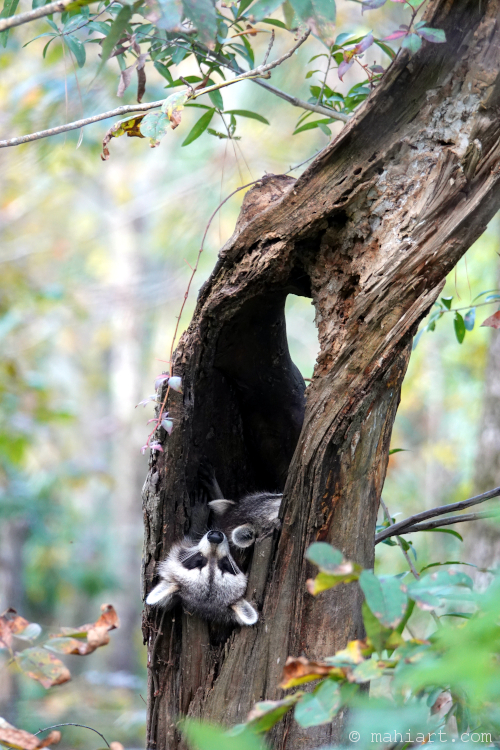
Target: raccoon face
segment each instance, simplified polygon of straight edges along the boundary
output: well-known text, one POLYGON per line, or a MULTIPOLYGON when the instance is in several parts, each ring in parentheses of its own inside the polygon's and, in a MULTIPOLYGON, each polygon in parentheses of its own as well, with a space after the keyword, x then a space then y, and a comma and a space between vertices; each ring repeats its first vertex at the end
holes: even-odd
POLYGON ((228 535, 231 541, 236 547, 243 548, 251 546, 258 537, 268 536, 274 529, 279 527, 278 516, 282 498, 282 494, 256 493, 243 497, 238 503, 225 499, 218 499, 211 501, 209 505, 228 535))
POLYGON ((196 544, 187 539, 173 547, 165 561, 160 564, 159 571, 162 580, 150 593, 146 600, 148 604, 171 608, 179 598, 188 612, 196 614, 206 619, 226 623, 238 623, 244 625, 254 625, 258 618, 256 610, 243 598, 247 584, 247 577, 238 567, 231 556, 227 539, 221 531, 211 530, 196 544))

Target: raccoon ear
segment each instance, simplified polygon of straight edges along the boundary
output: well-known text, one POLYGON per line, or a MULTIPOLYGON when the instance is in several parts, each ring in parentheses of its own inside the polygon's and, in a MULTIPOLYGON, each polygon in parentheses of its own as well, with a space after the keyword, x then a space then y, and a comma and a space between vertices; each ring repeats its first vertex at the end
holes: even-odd
POLYGON ((255 541, 255 531, 252 526, 248 524, 244 524, 237 527, 232 531, 231 535, 231 539, 234 545, 241 548, 245 548, 251 546, 255 541))
POLYGON ((208 503, 209 507, 211 508, 215 515, 220 516, 227 512, 231 506, 237 504, 233 501, 225 499, 218 499, 212 501, 208 503))
POLYGON ((258 613, 249 602, 242 598, 232 605, 231 606, 235 614, 236 619, 239 624, 249 626, 254 625, 258 619, 258 613))
POLYGON ((146 603, 149 605, 155 605, 157 604, 166 609, 172 607, 174 603, 175 595, 179 589, 178 585, 174 583, 170 583, 166 581, 161 581, 149 594, 146 599, 146 603))

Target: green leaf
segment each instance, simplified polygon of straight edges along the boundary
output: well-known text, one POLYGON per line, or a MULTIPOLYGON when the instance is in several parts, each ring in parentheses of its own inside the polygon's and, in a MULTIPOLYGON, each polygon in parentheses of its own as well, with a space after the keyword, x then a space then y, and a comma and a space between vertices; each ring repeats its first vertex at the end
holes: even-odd
POLYGON ((174 85, 174 81, 169 69, 169 68, 162 63, 155 60, 154 66, 158 71, 168 82, 172 86, 174 85))
MULTIPOLYGON (((40 34, 35 37, 25 44, 24 43, 23 48, 27 46, 33 42, 34 41, 40 38, 49 36, 53 38, 59 36, 53 32, 46 32, 41 34, 40 34)), ((6 32, 1 32, 4 33, 6 32)))
POLYGON ((463 589, 466 588, 472 589, 473 583, 470 577, 463 573, 453 570, 438 570, 423 577, 409 584, 407 588, 408 596, 415 601, 420 608, 426 610, 433 609, 440 605, 440 598, 453 597, 466 598, 463 589))
POLYGON ((434 532, 442 533, 446 533, 456 537, 457 538, 461 541, 463 542, 463 537, 456 531, 452 529, 442 528, 435 528, 433 529, 426 529, 422 530, 423 532, 428 533, 436 533, 434 532))
POLYGON ((123 34, 132 16, 133 12, 132 7, 127 5, 122 7, 115 19, 111 27, 107 36, 102 43, 101 62, 98 69, 97 74, 101 71, 106 62, 109 58, 115 46, 123 34))
POLYGON ((384 579, 376 577, 371 571, 365 570, 360 575, 359 582, 366 599, 367 604, 372 612, 384 627, 394 629, 402 620, 407 608, 408 603, 406 594, 402 591, 400 580, 394 577, 389 577, 384 579))
POLYGON ((391 455, 400 452, 412 452, 408 450, 410 449, 404 449, 397 448, 389 450, 389 455, 391 455))
POLYGON ((179 724, 181 731, 186 738, 189 746, 193 750, 265 750, 264 746, 255 733, 248 727, 244 725, 233 729, 231 734, 225 732, 223 728, 210 724, 192 719, 183 719, 179 724))
POLYGON ((213 0, 183 0, 183 5, 185 14, 193 23, 198 32, 198 36, 200 40, 211 48, 213 48, 217 32, 217 20, 215 6, 213 0))
POLYGON ((464 320, 462 316, 459 312, 455 312, 454 321, 454 328, 456 337, 459 344, 462 344, 466 332, 466 328, 464 320))
POLYGON ((84 66, 86 59, 86 53, 85 48, 81 41, 74 36, 70 35, 65 35, 63 38, 68 47, 73 54, 79 67, 81 68, 84 66))
POLYGON ((356 683, 365 683, 383 676, 384 671, 384 667, 379 665, 376 659, 367 659, 357 666, 352 670, 351 679, 356 683))
POLYGON ((440 29, 436 29, 429 27, 424 26, 417 29, 417 33, 426 40, 430 42, 437 43, 446 43, 446 35, 444 31, 440 29))
POLYGON ((184 147, 188 145, 201 136, 203 132, 207 129, 210 123, 215 112, 214 107, 203 114, 200 118, 195 124, 181 145, 184 147))
POLYGON ((216 90, 209 92, 209 97, 212 103, 217 109, 222 110, 224 109, 223 97, 222 96, 220 90, 216 90))
POLYGON ((298 128, 296 128, 292 134, 293 135, 315 128, 319 128, 321 124, 325 125, 331 123, 333 119, 327 118, 322 119, 309 122, 302 126, 298 128))
MULTIPOLYGON (((0 18, 6 18, 10 17, 15 14, 19 1, 20 0, 5 0, 3 8, 0 14, 0 18)), ((0 44, 5 48, 7 44, 10 29, 0 32, 0 44)))
POLYGON ((249 118, 254 119, 264 124, 269 125, 269 121, 261 115, 254 112, 247 110, 237 109, 235 110, 226 110, 223 114, 231 114, 245 117, 249 118))
POLYGON ((332 546, 323 542, 314 542, 308 549, 305 556, 308 560, 316 565, 322 570, 326 572, 334 572, 343 561, 343 554, 332 546))
POLYGON ((288 696, 282 700, 276 701, 264 701, 256 703, 252 709, 248 724, 255 732, 259 733, 267 731, 273 727, 290 709, 304 694, 301 690, 288 696))
POLYGON ((450 310, 453 298, 453 296, 449 296, 451 297, 442 297, 441 300, 442 303, 446 309, 450 310))
POLYGON ((334 39, 336 16, 336 7, 335 0, 311 0, 313 11, 313 18, 318 31, 319 37, 329 46, 333 43, 334 39))
POLYGON ((307 582, 307 587, 310 594, 315 595, 329 589, 333 588, 342 583, 347 583, 358 580, 361 570, 361 566, 350 562, 346 562, 338 568, 339 573, 335 575, 321 572, 314 579, 307 582))
POLYGON ((375 44, 383 51, 393 60, 395 58, 396 54, 394 50, 388 45, 382 41, 375 39, 375 44))
POLYGON ((475 306, 468 311, 464 317, 464 324, 467 331, 472 331, 474 327, 475 323, 476 310, 475 306))
POLYGON ((286 24, 279 20, 270 18, 262 19, 262 23, 264 23, 280 28, 287 29, 287 28, 286 24))
POLYGON ((493 290, 487 290, 481 293, 474 298, 473 301, 474 302, 482 297, 482 296, 491 294, 491 293, 495 292, 499 292, 500 290, 496 289, 491 289, 493 290))
POLYGON ((156 25, 161 29, 170 30, 180 26, 182 20, 183 12, 182 4, 181 0, 158 0, 158 4, 161 14, 161 16, 156 25))
POLYGON ((240 2, 238 8, 238 16, 241 16, 251 4, 254 0, 240 0, 240 2))
POLYGON ((319 725, 331 722, 334 717, 337 713, 340 706, 341 700, 340 692, 338 684, 332 680, 327 679, 311 694, 305 694, 296 705, 294 714, 295 718, 299 725, 305 728, 319 725))
POLYGON ((413 33, 407 36, 403 39, 401 44, 402 48, 408 49, 411 55, 415 54, 420 48, 422 44, 421 38, 417 34, 413 33))
POLYGON ((167 132, 170 123, 166 114, 162 112, 151 112, 144 116, 144 117, 140 123, 140 131, 143 136, 150 138, 151 145, 157 145, 161 139, 167 132))
POLYGON ((250 8, 250 13, 254 18, 256 22, 264 19, 271 15, 283 4, 283 0, 259 0, 250 8))

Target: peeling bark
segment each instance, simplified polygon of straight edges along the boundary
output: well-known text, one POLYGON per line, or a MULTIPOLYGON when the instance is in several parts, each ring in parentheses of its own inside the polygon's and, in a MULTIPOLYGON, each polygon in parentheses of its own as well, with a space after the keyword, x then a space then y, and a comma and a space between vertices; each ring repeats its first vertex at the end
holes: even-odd
MULTIPOLYGON (((197 503, 197 470, 203 455, 211 461, 227 498, 255 489, 284 489, 281 533, 254 549, 248 593, 262 613, 257 626, 224 633, 178 610, 165 614, 151 672, 148 747, 175 749, 183 746, 174 726, 180 712, 230 724, 243 720, 255 700, 278 698, 282 665, 289 654, 321 659, 363 633, 358 584, 344 585, 315 599, 305 592, 305 580, 312 572, 304 559, 305 549, 316 539, 330 542, 366 568, 373 566, 375 517, 386 470, 390 437, 413 336, 418 324, 436 298, 449 271, 478 236, 500 204, 499 79, 500 40, 498 0, 432 0, 426 13, 427 24, 446 30, 447 44, 427 45, 411 60, 404 52, 347 127, 296 182, 268 177, 247 198, 234 235, 221 251, 216 267, 201 291, 192 322, 177 348, 173 371, 184 379, 184 397, 173 393, 168 404, 178 426, 164 443, 165 453, 153 456, 144 491, 145 542, 144 559, 145 589, 151 588, 157 562, 183 533, 207 523, 206 509, 197 503), (283 308, 288 293, 313 297, 321 351, 308 389, 289 357, 283 308)), ((311 748, 340 739, 342 720, 305 732, 288 717, 273 731, 274 748, 311 748)), ((161 623, 158 614, 146 612, 143 629, 151 650, 161 623)))

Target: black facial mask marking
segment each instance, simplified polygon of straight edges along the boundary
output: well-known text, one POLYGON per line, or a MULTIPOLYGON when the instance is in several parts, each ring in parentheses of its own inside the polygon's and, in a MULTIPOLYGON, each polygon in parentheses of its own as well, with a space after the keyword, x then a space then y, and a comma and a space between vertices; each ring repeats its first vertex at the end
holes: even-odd
POLYGON ((223 574, 228 573, 232 575, 236 575, 237 573, 236 569, 230 561, 227 556, 218 561, 218 566, 220 570, 223 574))
POLYGON ((201 552, 198 552, 193 555, 183 560, 182 559, 182 564, 186 569, 191 570, 197 568, 201 569, 207 565, 207 559, 203 556, 201 552))

